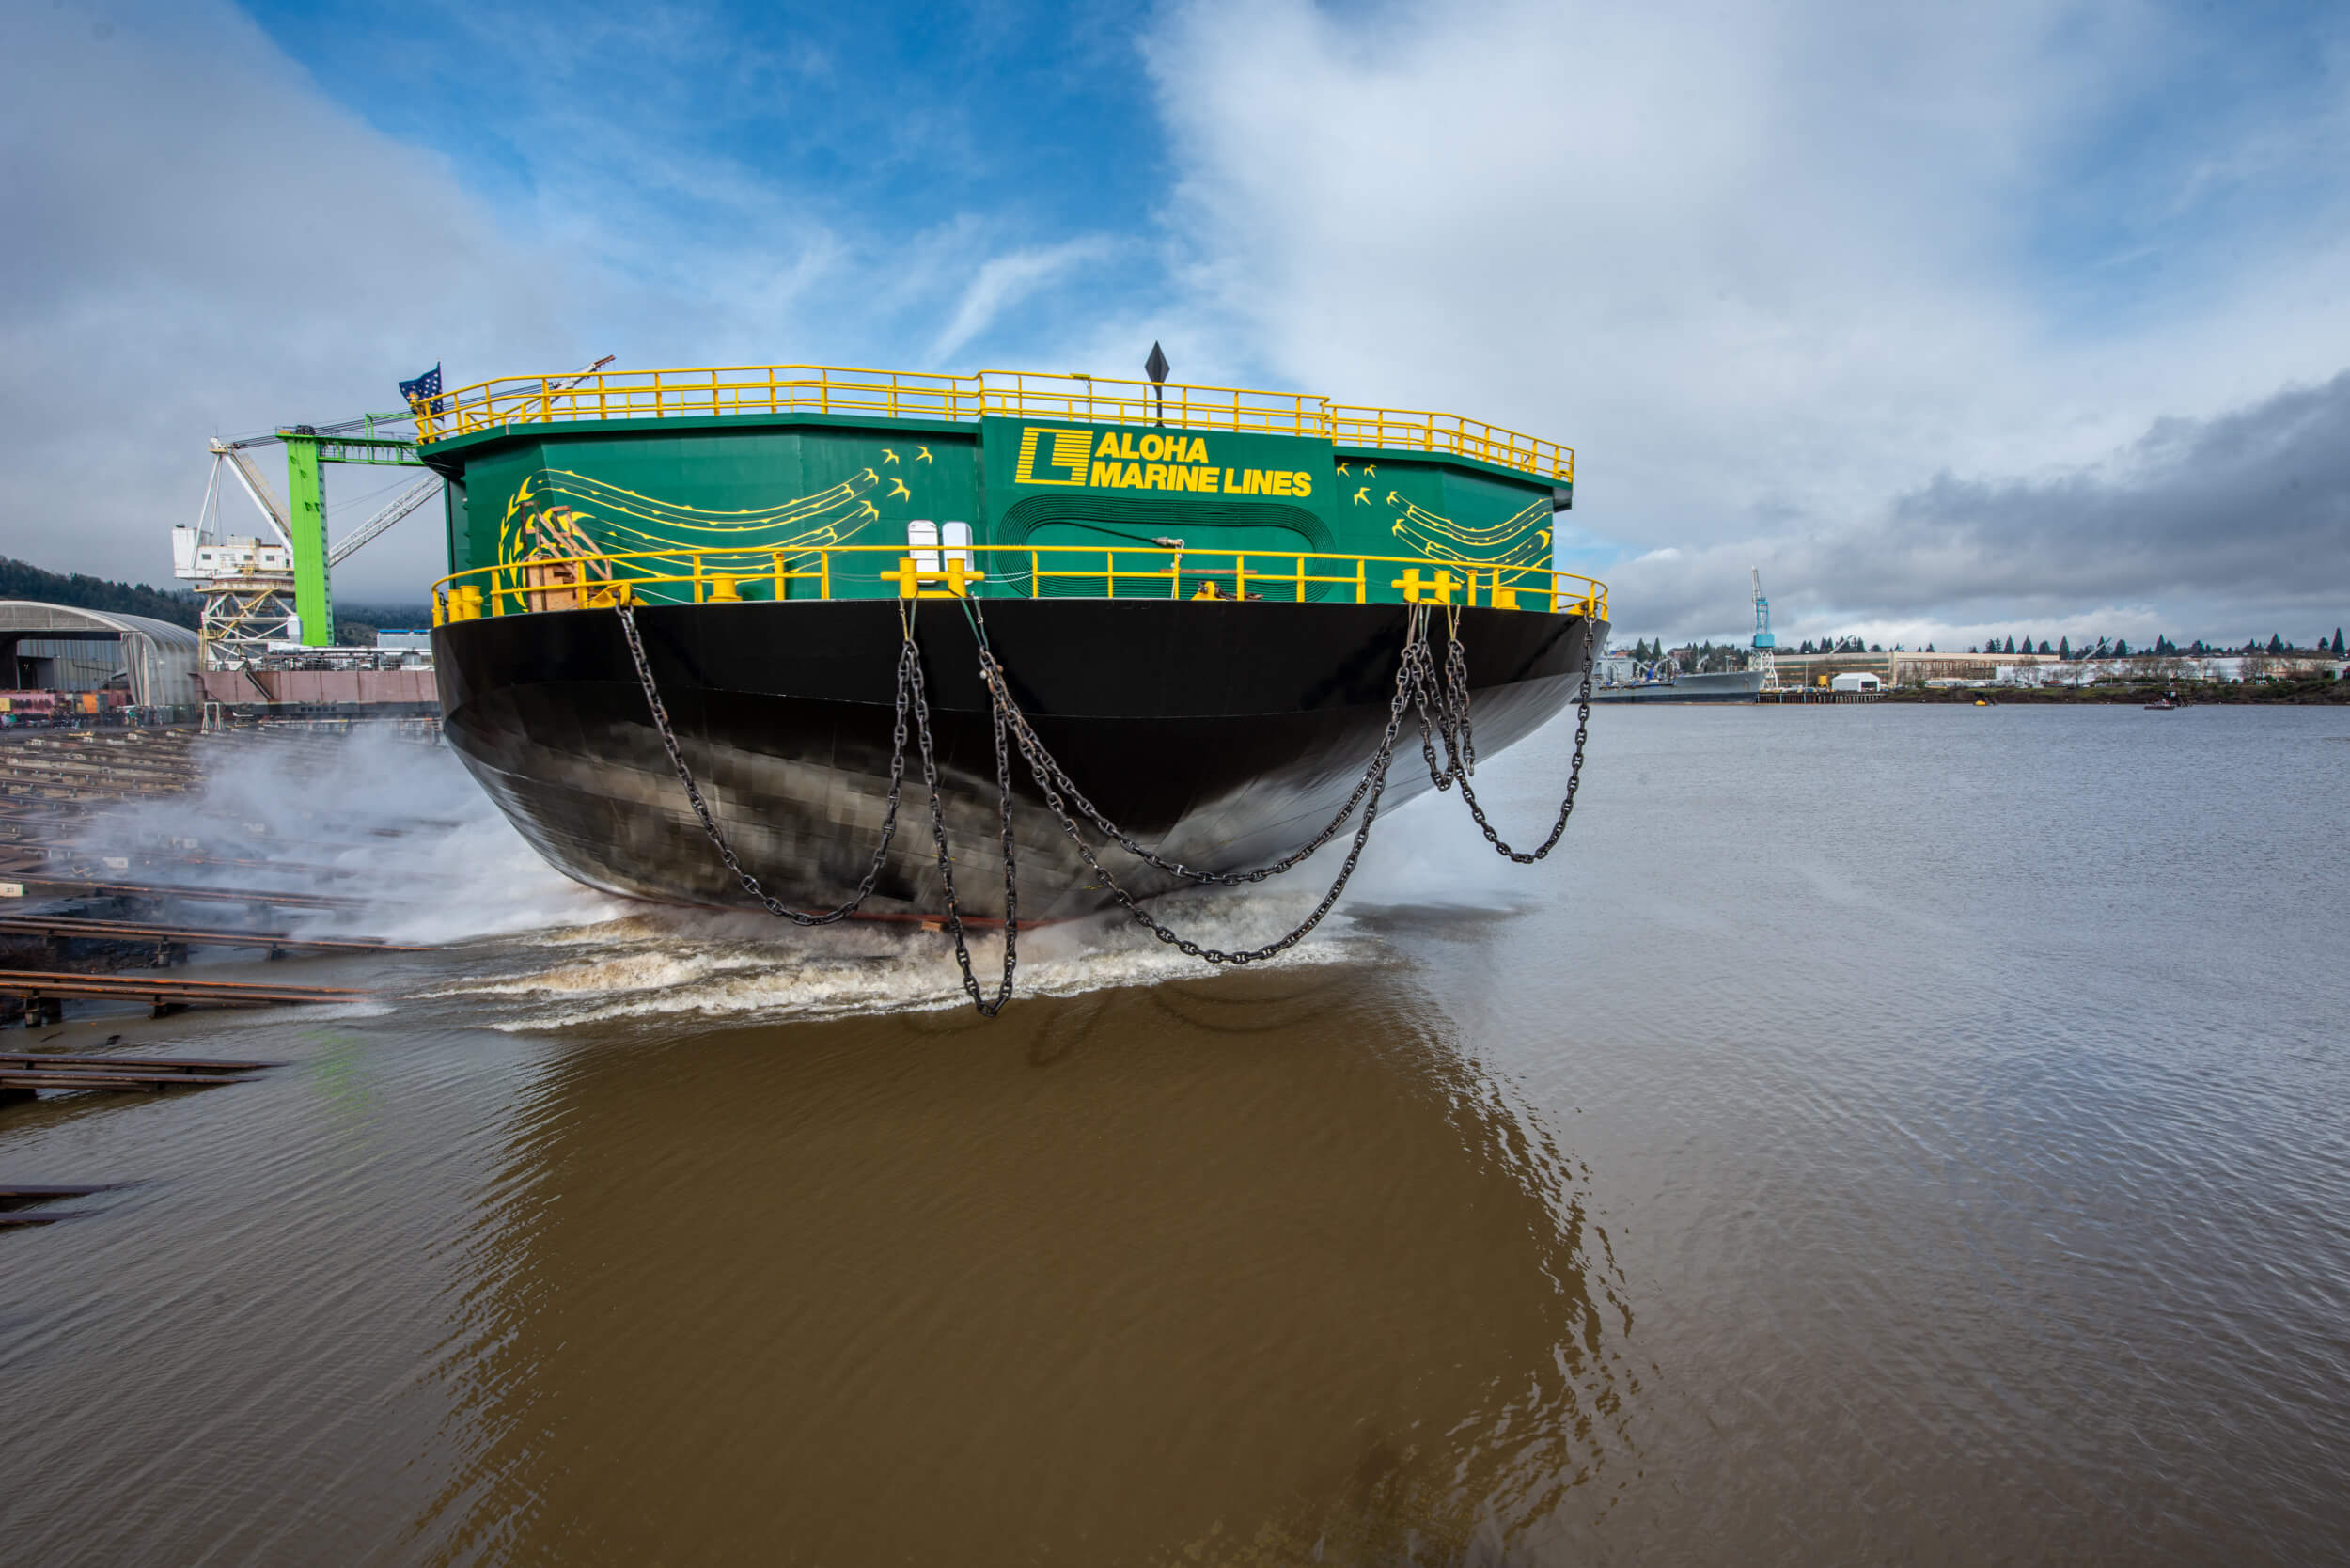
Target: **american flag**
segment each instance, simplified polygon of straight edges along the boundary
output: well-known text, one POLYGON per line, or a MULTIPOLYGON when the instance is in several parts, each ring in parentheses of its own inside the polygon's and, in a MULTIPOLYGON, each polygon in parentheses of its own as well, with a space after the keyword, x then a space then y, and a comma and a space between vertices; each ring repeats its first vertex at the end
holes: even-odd
POLYGON ((403 399, 412 404, 426 399, 431 399, 429 412, 436 415, 443 412, 443 400, 438 396, 442 389, 442 368, 437 363, 433 368, 416 378, 399 382, 399 389, 403 399))

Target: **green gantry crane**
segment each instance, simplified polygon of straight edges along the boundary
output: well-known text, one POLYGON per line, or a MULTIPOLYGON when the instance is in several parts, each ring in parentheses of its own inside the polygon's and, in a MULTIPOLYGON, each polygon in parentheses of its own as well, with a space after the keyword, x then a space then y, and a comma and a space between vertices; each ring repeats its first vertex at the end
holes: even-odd
POLYGON ((429 470, 357 528, 329 547, 322 470, 328 463, 422 468, 414 437, 393 433, 392 427, 413 416, 400 410, 324 426, 292 425, 267 435, 210 443, 214 464, 198 525, 174 529, 174 575, 196 581, 205 601, 204 631, 209 663, 216 666, 259 651, 269 640, 292 641, 310 648, 334 645, 331 569, 441 492, 442 479, 429 470), (225 469, 247 494, 284 548, 239 548, 222 532, 218 511, 225 469), (251 456, 256 448, 283 444, 287 461, 287 501, 281 508, 251 456))

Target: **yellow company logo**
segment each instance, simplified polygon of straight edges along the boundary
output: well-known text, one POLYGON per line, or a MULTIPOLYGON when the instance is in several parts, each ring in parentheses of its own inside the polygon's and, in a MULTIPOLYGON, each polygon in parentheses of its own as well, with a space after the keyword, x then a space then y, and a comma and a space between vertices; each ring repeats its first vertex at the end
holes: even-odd
POLYGON ((1090 432, 1085 430, 1026 428, 1023 431, 1013 482, 1024 485, 1086 485, 1092 445, 1090 432), (1039 448, 1049 443, 1045 451, 1039 448))

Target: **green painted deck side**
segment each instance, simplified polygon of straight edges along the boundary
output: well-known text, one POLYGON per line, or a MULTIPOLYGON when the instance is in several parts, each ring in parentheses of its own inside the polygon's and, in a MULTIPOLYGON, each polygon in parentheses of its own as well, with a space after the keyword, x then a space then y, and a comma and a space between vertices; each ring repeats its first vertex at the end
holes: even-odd
MULTIPOLYGON (((573 556, 689 550, 721 553, 704 571, 742 574, 745 597, 772 597, 774 555, 825 545, 905 546, 912 522, 967 523, 979 546, 1048 545, 1152 550, 1153 540, 1182 539, 1186 564, 1217 551, 1397 556, 1469 564, 1548 567, 1553 510, 1569 487, 1462 456, 1340 446, 1311 437, 995 417, 962 423, 836 416, 728 416, 523 424, 426 446, 421 458, 450 478, 446 522, 452 572, 573 556)), ((1046 568, 1081 574, 1033 584, 996 558, 982 593, 1102 593, 1104 580, 1081 573, 1106 557, 1063 557, 1046 568)), ((834 597, 892 597, 898 587, 880 575, 895 559, 878 553, 831 583, 834 597)), ((1372 573, 1371 599, 1400 602, 1386 572, 1372 573)), ((653 588, 647 599, 687 599, 691 587, 653 588)), ((648 563, 649 575, 682 569, 648 563)))

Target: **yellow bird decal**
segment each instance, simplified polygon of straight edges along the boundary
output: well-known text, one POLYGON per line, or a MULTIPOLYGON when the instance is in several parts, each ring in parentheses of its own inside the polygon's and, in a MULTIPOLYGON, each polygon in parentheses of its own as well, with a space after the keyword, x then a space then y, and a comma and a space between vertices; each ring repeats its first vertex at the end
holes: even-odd
POLYGON ((851 515, 870 519, 877 519, 879 515, 878 509, 870 501, 861 501, 857 510, 851 515))
POLYGON ((886 463, 897 463, 901 461, 898 454, 893 449, 882 448, 886 463))
POLYGON ((1351 476, 1348 464, 1344 463, 1340 463, 1337 467, 1337 472, 1340 474, 1348 474, 1351 476))
POLYGON ((1396 492, 1390 490, 1386 498, 1389 505, 1398 504, 1400 499, 1396 492))
POLYGON ((930 463, 935 462, 928 447, 918 447, 916 463, 930 463))
POLYGON ((910 497, 910 490, 900 480, 894 478, 889 480, 890 488, 885 494, 885 498, 910 497))
POLYGON ((856 478, 871 482, 878 482, 878 475, 874 468, 869 466, 859 471, 856 478))
POLYGON ((1368 486, 1359 488, 1355 493, 1354 498, 1355 503, 1360 505, 1370 504, 1368 500, 1368 486))

